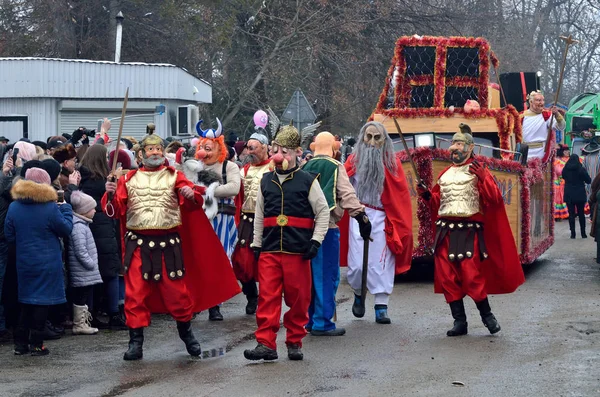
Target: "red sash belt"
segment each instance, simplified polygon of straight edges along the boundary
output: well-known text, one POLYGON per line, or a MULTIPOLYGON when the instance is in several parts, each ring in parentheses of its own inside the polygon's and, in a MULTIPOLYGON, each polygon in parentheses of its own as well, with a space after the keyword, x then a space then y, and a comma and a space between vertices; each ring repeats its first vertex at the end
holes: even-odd
POLYGON ((264 227, 280 227, 287 226, 301 228, 309 228, 309 229, 314 227, 314 219, 289 216, 283 216, 281 215, 277 217, 270 217, 264 218, 264 227))

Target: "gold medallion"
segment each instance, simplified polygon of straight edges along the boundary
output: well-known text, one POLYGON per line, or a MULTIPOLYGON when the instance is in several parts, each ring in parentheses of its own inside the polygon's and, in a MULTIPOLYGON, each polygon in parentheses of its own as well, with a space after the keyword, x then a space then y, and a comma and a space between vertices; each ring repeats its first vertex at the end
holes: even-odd
POLYGON ((288 218, 286 215, 280 214, 282 215, 277 216, 277 220, 276 221, 278 226, 282 227, 287 225, 288 223, 288 218))

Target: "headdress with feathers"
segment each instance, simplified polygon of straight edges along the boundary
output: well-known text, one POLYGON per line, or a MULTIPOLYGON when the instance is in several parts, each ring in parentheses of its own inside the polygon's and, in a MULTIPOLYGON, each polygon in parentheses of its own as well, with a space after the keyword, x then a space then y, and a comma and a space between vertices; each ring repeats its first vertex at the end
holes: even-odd
MULTIPOLYGON (((312 141, 316 130, 321 125, 321 121, 304 127, 300 133, 301 143, 301 148, 307 149, 312 141)), ((272 136, 275 137, 279 131, 281 124, 280 120, 269 106, 267 112, 269 116, 269 123, 271 131, 272 136)))

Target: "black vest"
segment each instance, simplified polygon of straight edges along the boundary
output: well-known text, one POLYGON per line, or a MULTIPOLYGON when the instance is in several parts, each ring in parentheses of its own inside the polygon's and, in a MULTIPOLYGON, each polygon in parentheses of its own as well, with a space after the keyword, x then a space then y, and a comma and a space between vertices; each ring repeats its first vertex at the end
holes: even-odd
MULTIPOLYGON (((312 186, 317 176, 303 170, 297 169, 287 175, 286 179, 280 184, 278 176, 275 172, 266 173, 261 180, 261 190, 264 200, 264 219, 282 216, 302 218, 313 220, 315 215, 310 204, 308 197, 312 186)), ((262 252, 278 252, 298 254, 304 253, 312 236, 314 228, 304 228, 287 225, 279 226, 263 227, 262 252)))

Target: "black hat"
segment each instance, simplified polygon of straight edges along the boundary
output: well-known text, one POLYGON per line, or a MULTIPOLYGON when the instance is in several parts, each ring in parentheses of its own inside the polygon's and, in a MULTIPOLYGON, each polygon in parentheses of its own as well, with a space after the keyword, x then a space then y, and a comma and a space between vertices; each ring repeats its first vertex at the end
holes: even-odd
POLYGON ((62 136, 63 137, 67 139, 68 140, 70 140, 72 137, 72 135, 67 133, 63 133, 62 136))
POLYGON ((45 151, 47 150, 47 144, 45 142, 41 141, 33 141, 32 144, 39 147, 45 151))
POLYGON ((45 170, 49 175, 52 181, 56 180, 60 174, 61 168, 60 164, 55 160, 53 159, 46 159, 41 161, 42 166, 41 168, 45 170))
POLYGON ((9 142, 10 140, 4 136, 0 136, 0 142, 9 142))
POLYGON ((131 150, 133 147, 133 143, 128 139, 124 138, 120 139, 124 142, 128 149, 129 150, 131 150))
POLYGON ((47 149, 54 149, 63 146, 64 144, 62 141, 58 140, 51 140, 47 145, 47 149))
POLYGON ((25 137, 21 138, 20 137, 19 141, 30 143, 31 143, 29 139, 27 138, 23 138, 25 137))

